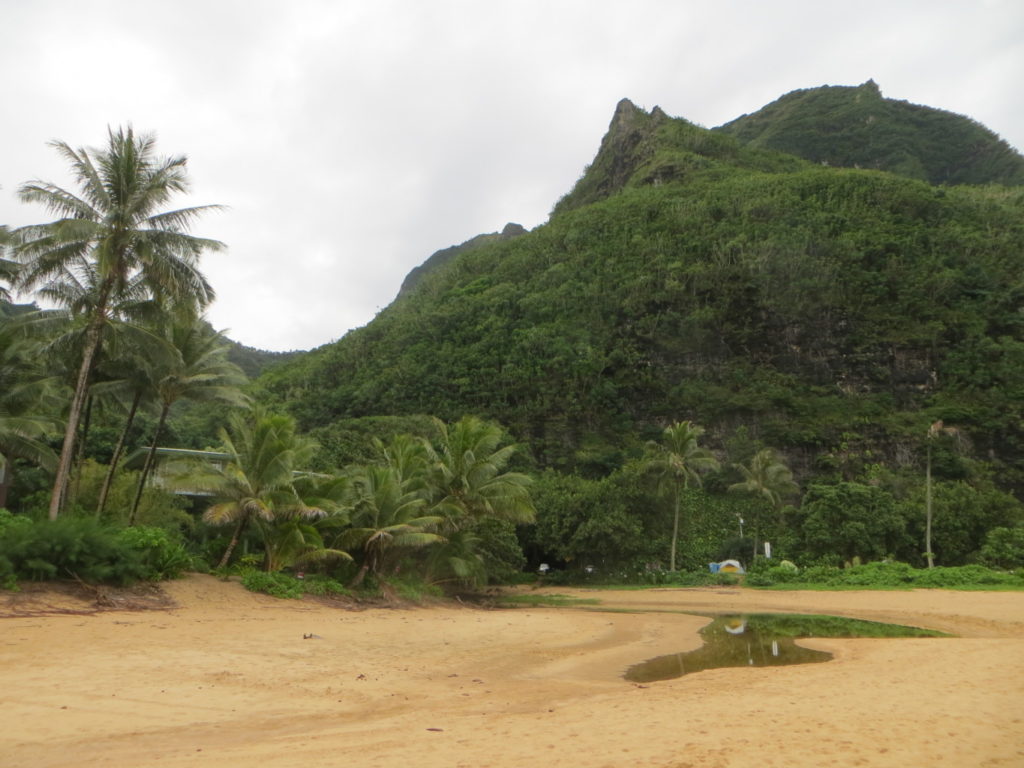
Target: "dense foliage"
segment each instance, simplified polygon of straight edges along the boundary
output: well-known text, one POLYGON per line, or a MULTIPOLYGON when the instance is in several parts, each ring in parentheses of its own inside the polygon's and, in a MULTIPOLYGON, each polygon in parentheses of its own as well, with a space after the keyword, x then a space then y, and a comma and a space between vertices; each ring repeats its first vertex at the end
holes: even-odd
MULTIPOLYGON (((154 223, 138 212, 117 243, 87 238, 104 230, 76 203, 59 222, 0 234, 0 286, 34 287, 60 310, 0 311, 0 463, 0 484, 17 512, 0 577, 73 574, 121 581, 174 570, 151 565, 164 535, 209 566, 240 567, 251 588, 289 596, 342 583, 374 590, 479 584, 549 563, 548 578, 708 584, 735 578, 710 574, 706 564, 729 557, 753 565, 752 583, 902 584, 1005 583, 982 567, 1021 568, 1024 469, 1024 189, 1010 186, 932 186, 927 182, 1017 182, 1019 156, 971 120, 883 99, 871 82, 859 88, 801 91, 715 132, 621 101, 593 163, 543 226, 528 233, 513 225, 436 254, 407 280, 398 299, 367 326, 309 354, 271 356, 230 344, 197 315, 211 294, 194 262, 199 249, 218 245, 179 232, 202 208, 163 220, 185 257, 150 275, 137 259, 154 223), (160 474, 160 482, 192 495, 192 506, 146 482, 159 444, 217 450, 218 459, 160 474), (261 376, 248 390, 260 406, 244 410, 243 377, 231 357, 261 376), (120 461, 132 448, 151 448, 140 477, 120 461), (51 530, 31 522, 47 505, 70 516, 51 530), (910 568, 934 561, 947 568, 922 577, 910 568), (56 483, 48 474, 57 447, 63 448, 56 483), (123 570, 104 571, 117 552, 125 552, 123 570), (107 270, 109 258, 122 259, 122 280, 107 270), (766 565, 759 558, 769 541, 776 558, 766 565)), ((152 149, 114 132, 105 158, 139 174, 170 173, 169 193, 185 188, 178 158, 156 168, 135 161, 152 149)), ((58 145, 78 171, 94 156, 58 145)), ((53 187, 29 185, 23 196, 44 201, 53 187)), ((168 196, 161 192, 142 213, 150 215, 168 196)))
POLYGON ((1024 184, 1024 159, 989 129, 968 118, 929 107, 883 98, 879 88, 872 80, 857 87, 831 86, 793 91, 755 113, 738 118, 717 129, 736 137, 747 146, 774 149, 828 165, 882 170, 937 184, 1024 184))

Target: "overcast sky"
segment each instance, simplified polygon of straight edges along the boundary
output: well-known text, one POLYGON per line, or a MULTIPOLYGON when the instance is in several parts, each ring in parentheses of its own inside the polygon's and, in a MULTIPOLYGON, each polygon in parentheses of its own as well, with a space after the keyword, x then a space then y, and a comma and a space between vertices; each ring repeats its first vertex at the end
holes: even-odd
POLYGON ((877 81, 885 96, 970 115, 1020 149, 1024 148, 1024 3, 1019 0, 616 0, 0 0, 0 75, 5 117, 0 123, 0 222, 13 226, 47 220, 43 209, 18 203, 14 191, 29 178, 71 185, 66 168, 46 142, 57 138, 75 146, 102 146, 108 124, 156 132, 160 154, 187 154, 194 190, 180 205, 225 204, 229 210, 207 216, 193 232, 227 242, 228 251, 205 256, 202 268, 219 294, 209 320, 244 344, 274 350, 312 348, 366 323, 393 299, 406 273, 435 251, 516 221, 530 229, 541 224, 592 159, 620 97, 711 128, 759 108, 793 89, 877 81))

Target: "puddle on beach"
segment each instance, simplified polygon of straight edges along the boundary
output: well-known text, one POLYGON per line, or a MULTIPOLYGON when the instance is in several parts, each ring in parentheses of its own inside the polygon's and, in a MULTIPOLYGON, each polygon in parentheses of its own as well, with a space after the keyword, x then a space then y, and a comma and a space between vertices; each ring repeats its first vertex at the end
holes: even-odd
POLYGON ((945 636, 941 633, 918 628, 832 616, 817 616, 782 614, 753 614, 749 615, 719 615, 700 631, 705 644, 697 650, 657 657, 631 667, 624 674, 625 679, 633 682, 644 683, 670 679, 712 668, 758 666, 773 666, 824 662, 832 659, 832 654, 801 647, 795 642, 796 638, 930 637, 945 636))

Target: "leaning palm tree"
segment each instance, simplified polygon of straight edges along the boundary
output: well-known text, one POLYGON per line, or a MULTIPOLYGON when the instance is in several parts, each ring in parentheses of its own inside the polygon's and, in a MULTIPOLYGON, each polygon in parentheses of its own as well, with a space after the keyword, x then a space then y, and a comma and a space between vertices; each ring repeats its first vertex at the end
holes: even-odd
POLYGON ((256 406, 251 411, 233 415, 229 430, 221 430, 221 445, 230 458, 222 464, 203 464, 179 475, 178 482, 182 485, 212 494, 216 500, 203 514, 203 520, 214 525, 235 524, 232 536, 217 568, 222 568, 227 565, 246 527, 253 522, 272 522, 281 516, 292 515, 308 519, 318 519, 326 513, 321 507, 309 507, 295 490, 295 470, 309 462, 316 449, 316 443, 297 434, 294 420, 287 416, 269 413, 256 406))
MULTIPOLYGON (((137 276, 112 302, 101 342, 93 358, 83 422, 78 442, 83 444, 88 434, 89 415, 96 400, 108 403, 126 394, 125 390, 138 383, 140 372, 169 364, 167 360, 177 354, 164 337, 163 327, 172 322, 174 317, 149 296, 141 276, 137 276)), ((100 294, 100 280, 96 267, 83 257, 69 263, 35 292, 40 299, 57 308, 39 310, 22 315, 17 321, 26 334, 42 339, 40 352, 58 368, 60 377, 72 388, 75 383, 77 360, 81 360, 86 340, 86 331, 100 294)), ((97 513, 101 513, 129 429, 145 392, 136 388, 130 396, 132 403, 122 437, 113 455, 97 508, 97 513)))
POLYGON ((186 399, 204 402, 220 402, 238 406, 247 405, 248 399, 239 388, 247 381, 244 372, 227 359, 229 344, 223 334, 213 330, 202 318, 195 317, 174 324, 166 330, 168 346, 177 353, 164 368, 156 372, 153 384, 160 412, 148 455, 140 475, 137 490, 129 515, 129 525, 133 525, 148 476, 153 467, 157 447, 171 408, 179 400, 186 399))
MULTIPOLYGON (((766 448, 759 451, 751 460, 749 466, 739 464, 735 465, 745 479, 741 482, 731 485, 728 491, 746 493, 764 501, 776 512, 782 508, 783 499, 798 492, 800 488, 795 482, 791 471, 777 456, 772 448, 766 448)), ((757 551, 758 535, 755 527, 753 551, 755 557, 757 551)))
POLYGON ((185 157, 156 157, 153 135, 136 135, 131 127, 109 131, 107 146, 101 149, 75 149, 60 140, 51 144, 69 163, 79 190, 78 194, 46 181, 29 181, 18 190, 23 202, 39 203, 58 218, 48 223, 14 229, 13 258, 22 265, 16 288, 31 289, 44 284, 84 261, 94 270, 98 280, 94 304, 86 321, 83 347, 50 502, 49 517, 58 517, 74 451, 76 438, 94 359, 119 297, 139 282, 150 296, 161 303, 203 307, 213 299, 213 290, 197 268, 201 252, 222 247, 221 243, 187 234, 188 227, 203 213, 217 206, 162 210, 174 195, 188 190, 185 157))
POLYGON ((180 354, 167 339, 165 334, 153 329, 138 328, 131 338, 135 343, 125 348, 116 356, 109 356, 105 364, 100 367, 100 371, 106 378, 90 387, 91 396, 105 398, 124 410, 125 414, 123 425, 109 462, 96 505, 96 515, 102 515, 121 459, 127 444, 128 438, 139 411, 157 402, 157 384, 162 371, 170 369, 180 358, 180 354))
POLYGON ((711 452, 698 446, 698 441, 704 433, 705 429, 686 420, 671 425, 663 431, 663 443, 652 443, 648 446, 654 455, 645 462, 648 469, 659 474, 662 482, 671 494, 673 502, 673 528, 670 555, 670 570, 675 572, 680 518, 680 503, 682 492, 692 484, 701 485, 701 472, 716 469, 719 465, 711 452))

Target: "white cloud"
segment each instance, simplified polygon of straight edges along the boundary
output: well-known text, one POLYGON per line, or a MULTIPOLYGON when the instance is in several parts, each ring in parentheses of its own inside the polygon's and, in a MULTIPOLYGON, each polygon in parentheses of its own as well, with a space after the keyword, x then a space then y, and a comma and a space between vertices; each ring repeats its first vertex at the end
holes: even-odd
POLYGON ((64 182, 64 167, 44 142, 55 137, 76 145, 100 145, 106 125, 127 122, 158 133, 161 152, 189 154, 194 188, 188 204, 225 203, 231 210, 207 218, 196 231, 228 242, 229 252, 208 256, 203 267, 220 294, 210 319, 246 344, 279 350, 322 344, 367 321, 393 298, 406 273, 434 251, 513 221, 536 227, 589 163, 620 97, 713 127, 798 88, 876 80, 886 95, 971 115, 1020 148, 1024 146, 1024 109, 1017 95, 1019 73, 1024 70, 1024 7, 1015 2, 796 2, 641 0, 628 4, 605 0, 385 1, 371 2, 182 0, 170 5, 149 0, 37 0, 31 4, 0 0, 5 36, 0 51, 0 84, 15 117, 0 125, 5 160, 0 166, 0 221, 17 226, 46 215, 14 201, 13 190, 29 177, 64 182))

